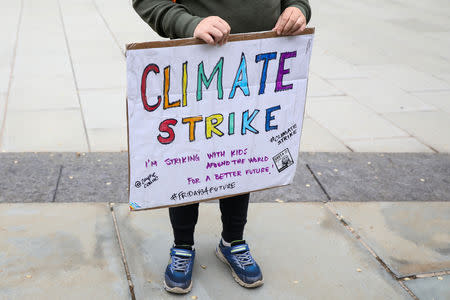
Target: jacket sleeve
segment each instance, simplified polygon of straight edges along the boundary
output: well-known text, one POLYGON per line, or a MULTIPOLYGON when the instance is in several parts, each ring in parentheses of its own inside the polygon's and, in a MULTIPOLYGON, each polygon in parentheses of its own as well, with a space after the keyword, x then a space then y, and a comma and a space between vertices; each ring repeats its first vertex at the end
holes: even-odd
POLYGON ((300 9, 304 15, 308 23, 311 17, 311 9, 308 0, 281 0, 281 6, 282 12, 288 7, 296 7, 300 9))
POLYGON ((180 38, 192 37, 195 29, 198 24, 203 18, 191 14, 185 6, 175 3, 170 0, 133 0, 132 2, 135 10, 142 19, 154 29, 161 37, 180 38))

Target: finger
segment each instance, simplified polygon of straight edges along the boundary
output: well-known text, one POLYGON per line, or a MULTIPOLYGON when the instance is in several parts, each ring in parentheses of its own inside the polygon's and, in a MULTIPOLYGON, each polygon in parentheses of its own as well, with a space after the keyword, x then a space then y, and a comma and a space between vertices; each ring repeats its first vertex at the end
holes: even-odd
POLYGON ((221 24, 223 24, 226 30, 227 30, 227 34, 229 34, 231 32, 231 28, 230 26, 225 20, 221 19, 219 20, 221 24))
POLYGON ((199 34, 198 38, 204 41, 208 44, 210 45, 214 45, 215 43, 215 42, 212 36, 206 32, 203 32, 199 34))
POLYGON ((294 20, 296 19, 290 18, 284 27, 282 31, 282 34, 285 35, 289 33, 294 25, 296 21, 294 20))
POLYGON ((222 40, 224 35, 223 34, 220 30, 213 26, 209 28, 208 33, 214 38, 215 44, 217 44, 222 40))
POLYGON ((278 35, 280 35, 282 33, 285 26, 289 20, 292 13, 291 11, 288 11, 284 13, 280 16, 280 23, 278 25, 276 30, 278 35))
POLYGON ((293 36, 298 35, 302 32, 301 28, 297 30, 296 31, 291 33, 290 35, 293 36))
POLYGON ((302 24, 302 20, 300 17, 293 25, 287 34, 292 34, 297 31, 297 30, 301 28, 302 24))
POLYGON ((219 40, 218 45, 222 46, 225 42, 226 38, 226 35, 224 35, 220 41, 219 40))
POLYGON ((298 35, 302 33, 305 29, 306 27, 306 23, 304 23, 299 29, 291 34, 292 35, 298 35))
POLYGON ((306 22, 305 21, 301 27, 300 32, 303 32, 306 28, 307 24, 306 26, 306 22))
POLYGON ((223 34, 223 38, 222 39, 228 35, 228 31, 225 25, 221 23, 217 23, 219 24, 214 24, 213 27, 219 30, 223 34))
POLYGON ((221 46, 222 45, 228 42, 228 39, 231 31, 231 27, 229 25, 225 20, 221 19, 220 20, 221 25, 223 25, 223 29, 225 29, 225 33, 223 38, 221 42, 221 46))

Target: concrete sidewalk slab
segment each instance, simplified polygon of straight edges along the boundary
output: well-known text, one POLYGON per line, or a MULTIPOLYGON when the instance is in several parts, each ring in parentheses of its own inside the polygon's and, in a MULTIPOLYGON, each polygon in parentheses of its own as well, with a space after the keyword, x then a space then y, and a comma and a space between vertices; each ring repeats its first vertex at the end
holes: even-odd
POLYGON ((362 203, 340 202, 338 203, 327 203, 346 221, 390 268, 398 277, 409 276, 416 274, 444 271, 450 271, 450 202, 380 202, 362 203))
POLYGON ((400 137, 398 138, 374 139, 366 139, 360 140, 350 141, 346 143, 353 151, 358 152, 371 152, 400 153, 435 153, 431 148, 420 142, 416 138, 410 137, 400 137))
POLYGON ((119 248, 108 204, 0 204, 0 231, 1 235, 0 244, 0 299, 130 299, 128 284, 122 262, 119 248))
POLYGON ((311 73, 309 77, 308 84, 308 97, 314 97, 337 96, 341 96, 345 95, 345 93, 339 90, 327 81, 321 78, 313 73, 311 73))
POLYGON ((446 300, 450 299, 450 276, 440 276, 438 277, 423 278, 407 281, 404 282, 407 287, 420 299, 446 300))
POLYGON ((345 142, 357 139, 370 139, 408 136, 408 134, 390 123, 377 114, 350 97, 346 97, 346 100, 335 101, 331 100, 329 101, 311 102, 307 104, 306 113, 320 124, 331 132, 335 136, 345 142))
POLYGON ((363 77, 366 75, 360 72, 355 66, 347 62, 332 55, 329 55, 322 53, 319 47, 315 46, 315 50, 312 54, 311 60, 311 64, 313 67, 314 73, 320 76, 325 79, 341 79, 358 78, 363 77))
POLYGON ((80 98, 87 129, 118 128, 127 128, 127 117, 123 107, 126 105, 126 94, 124 89, 112 89, 110 90, 89 90, 80 92, 80 98))
POLYGON ((450 155, 446 154, 389 154, 359 153, 326 155, 322 153, 306 153, 301 155, 302 159, 307 162, 333 201, 445 201, 450 200, 450 185, 449 181, 450 171, 450 155))
POLYGON ((4 113, 6 109, 6 100, 7 96, 6 93, 0 93, 0 112, 1 110, 0 117, 0 124, 3 124, 4 117, 5 115, 4 113))
POLYGON ((122 152, 127 151, 128 147, 127 140, 127 127, 121 128, 105 128, 87 129, 90 145, 91 151, 96 152, 112 152, 110 151, 122 152))
POLYGON ((126 86, 126 75, 125 59, 121 50, 110 33, 102 18, 99 14, 93 1, 61 1, 61 16, 65 23, 66 38, 71 51, 70 53, 77 84, 79 90, 90 89, 123 88, 126 86))
POLYGON ((367 106, 377 113, 414 111, 421 110, 436 110, 434 107, 423 102, 416 97, 404 91, 393 84, 379 79, 369 78, 353 78, 355 79, 339 80, 329 80, 332 84, 342 90, 348 95, 354 97, 359 102, 367 106))
POLYGON ((424 111, 422 112, 396 113, 388 113, 383 115, 388 119, 395 124, 429 146, 433 147, 436 151, 444 153, 450 153, 450 134, 445 133, 445 129, 450 128, 450 114, 440 111, 424 111))
POLYGON ((0 34, 1 38, 0 49, 0 53, 2 54, 0 58, 0 93, 7 93, 11 74, 11 64, 13 59, 14 53, 14 46, 16 41, 17 27, 20 17, 20 9, 21 3, 18 1, 9 3, 7 2, 0 2, 0 34))
MULTIPOLYGON (((344 145, 341 141, 331 134, 330 132, 320 125, 314 120, 306 116, 303 121, 303 125, 300 149, 301 152, 350 152, 350 149, 344 145)), ((308 98, 308 100, 316 101, 323 98, 308 98)), ((338 97, 332 97, 335 98, 340 98, 338 97)))
POLYGON ((83 124, 81 112, 77 109, 73 110, 31 111, 10 111, 7 115, 5 121, 4 135, 1 141, 2 151, 13 152, 29 152, 38 151, 42 152, 55 151, 87 151, 88 147, 85 133, 83 128, 83 124))
POLYGON ((434 106, 449 114, 450 114, 450 91, 442 91, 438 92, 418 93, 413 94, 424 102, 434 106))
POLYGON ((116 41, 124 52, 127 43, 134 42, 156 41, 161 40, 168 40, 165 38, 160 37, 157 33, 150 29, 148 25, 139 18, 132 6, 127 1, 117 0, 96 0, 95 3, 99 13, 104 19, 106 24, 113 35, 116 41))
POLYGON ((2 174, 0 180, 0 202, 52 202, 54 198, 61 166, 59 162, 48 155, 29 153, 2 153, 0 163, 0 174, 2 174))
MULTIPOLYGON (((262 267, 265 278, 265 285, 258 289, 248 290, 241 287, 234 281, 227 267, 215 257, 214 250, 219 240, 220 232, 219 208, 217 204, 200 204, 200 215, 196 233, 196 247, 197 253, 194 271, 194 287, 188 297, 196 296, 200 299, 329 299, 331 294, 340 299, 409 299, 408 295, 401 287, 353 237, 339 222, 331 212, 320 204, 304 203, 285 203, 279 204, 259 203, 250 205, 246 235, 254 256, 262 267)), ((127 205, 120 204, 114 207, 134 286, 137 299, 179 299, 164 291, 161 283, 164 271, 169 258, 168 251, 173 241, 167 209, 130 212, 127 205)))
POLYGON ((406 91, 412 92, 417 91, 450 90, 450 84, 436 78, 423 72, 418 71, 412 67, 403 65, 391 64, 386 65, 368 66, 362 66, 357 68, 362 72, 381 78, 386 81, 394 84, 406 91))

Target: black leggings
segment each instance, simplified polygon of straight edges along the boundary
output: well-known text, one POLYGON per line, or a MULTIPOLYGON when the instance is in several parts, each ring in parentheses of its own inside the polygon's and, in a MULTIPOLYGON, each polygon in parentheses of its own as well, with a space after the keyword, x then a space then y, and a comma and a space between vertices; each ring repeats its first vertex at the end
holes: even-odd
MULTIPOLYGON (((243 233, 245 225, 247 221, 247 215, 249 199, 249 193, 241 195, 220 199, 220 208, 222 216, 222 237, 226 242, 230 242, 243 239, 243 233)), ((175 245, 194 245, 194 232, 198 217, 198 211, 199 203, 189 205, 169 208, 169 213, 174 235, 174 241, 175 245)))

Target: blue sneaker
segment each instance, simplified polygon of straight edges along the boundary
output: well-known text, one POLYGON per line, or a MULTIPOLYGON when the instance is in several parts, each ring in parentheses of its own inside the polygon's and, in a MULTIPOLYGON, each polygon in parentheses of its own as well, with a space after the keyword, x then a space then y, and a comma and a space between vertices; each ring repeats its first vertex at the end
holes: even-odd
POLYGON ((184 294, 189 292, 192 288, 192 273, 195 255, 195 251, 190 247, 172 247, 170 253, 170 260, 165 272, 165 276, 164 285, 166 291, 173 293, 180 294, 184 294))
POLYGON ((216 249, 216 254, 219 259, 230 267, 234 279, 242 286, 248 288, 254 288, 263 285, 263 277, 260 269, 258 265, 252 257, 248 246, 244 240, 232 242, 230 248, 222 244, 222 239, 216 249))

